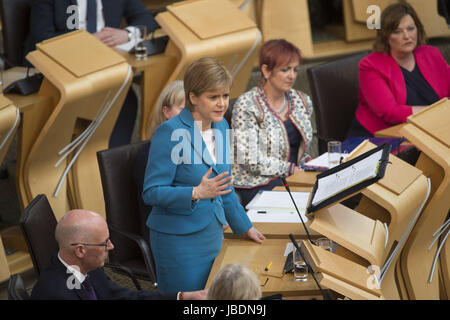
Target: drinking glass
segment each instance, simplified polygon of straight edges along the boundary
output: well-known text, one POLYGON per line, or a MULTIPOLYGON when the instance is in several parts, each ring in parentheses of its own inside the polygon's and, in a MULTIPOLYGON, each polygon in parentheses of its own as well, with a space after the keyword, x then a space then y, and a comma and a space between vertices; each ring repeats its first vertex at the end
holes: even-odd
POLYGON ((144 41, 146 38, 147 33, 147 29, 145 25, 136 25, 138 26, 134 26, 134 35, 135 47, 134 45, 135 52, 135 56, 137 60, 146 60, 147 58, 147 49, 144 41))
POLYGON ((339 165, 340 159, 342 154, 341 150, 342 144, 340 141, 329 141, 328 144, 328 159, 329 167, 331 168, 336 166, 339 165))
POLYGON ((316 245, 326 250, 331 252, 333 251, 333 247, 332 242, 331 240, 325 237, 321 238, 320 238, 315 241, 316 245))
POLYGON ((294 247, 293 249, 293 253, 292 258, 293 256, 294 273, 294 277, 295 281, 303 282, 308 281, 308 268, 305 262, 301 256, 298 250, 294 247))

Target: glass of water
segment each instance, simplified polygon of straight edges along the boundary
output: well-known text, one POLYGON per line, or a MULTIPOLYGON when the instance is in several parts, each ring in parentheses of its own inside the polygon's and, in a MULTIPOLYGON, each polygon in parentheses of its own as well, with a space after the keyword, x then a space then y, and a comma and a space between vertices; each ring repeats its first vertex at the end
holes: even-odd
POLYGON ((299 251, 294 247, 293 250, 293 254, 294 276, 294 280, 296 281, 303 282, 308 281, 308 268, 299 251))
POLYGON ((315 241, 316 245, 328 251, 332 252, 332 241, 329 239, 325 237, 321 238, 320 238, 315 241))
POLYGON ((339 165, 340 160, 342 153, 341 149, 342 145, 340 141, 329 141, 328 144, 328 157, 329 167, 331 168, 336 166, 339 165))
POLYGON ((135 56, 137 60, 146 60, 147 58, 147 49, 144 41, 146 38, 147 33, 147 29, 145 25, 136 25, 138 26, 134 26, 134 35, 135 47, 134 45, 135 52, 135 56))

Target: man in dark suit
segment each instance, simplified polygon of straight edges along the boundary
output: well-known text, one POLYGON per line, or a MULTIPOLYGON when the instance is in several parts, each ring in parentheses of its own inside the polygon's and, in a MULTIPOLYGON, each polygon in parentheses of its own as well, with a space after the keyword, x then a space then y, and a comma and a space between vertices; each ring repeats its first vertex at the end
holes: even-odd
POLYGON ((189 300, 206 299, 206 290, 178 293, 169 293, 146 291, 134 291, 117 285, 107 277, 102 268, 110 250, 115 247, 109 239, 109 233, 107 224, 104 218, 97 214, 86 210, 72 210, 62 217, 55 230, 55 237, 60 248, 58 254, 52 257, 51 263, 41 274, 32 291, 31 299, 42 300, 95 300, 118 299, 150 299, 154 300, 167 299, 182 299, 189 300))
MULTIPOLYGON (((40 42, 75 30, 77 24, 80 29, 85 29, 106 45, 112 47, 125 44, 131 39, 132 26, 145 25, 149 33, 155 30, 158 26, 153 17, 140 0, 32 0, 30 15, 30 29, 24 48, 25 55, 35 49, 35 45, 40 42), (125 29, 120 29, 123 18, 129 26, 125 29), (76 6, 78 19, 74 19, 74 6, 76 6)), ((110 148, 130 143, 137 112, 137 98, 132 89, 129 91, 111 136, 110 143, 110 148)))

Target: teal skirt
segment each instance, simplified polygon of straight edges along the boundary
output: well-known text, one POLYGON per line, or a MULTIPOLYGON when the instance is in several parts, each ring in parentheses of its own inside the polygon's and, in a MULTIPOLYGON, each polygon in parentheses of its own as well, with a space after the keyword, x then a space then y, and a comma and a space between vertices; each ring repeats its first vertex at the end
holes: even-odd
POLYGON ((154 230, 150 230, 150 241, 156 267, 158 290, 168 292, 191 291, 202 290, 205 286, 214 261, 221 249, 223 237, 223 231, 222 224, 216 219, 212 219, 211 223, 204 229, 195 233, 178 235, 162 233, 154 230))

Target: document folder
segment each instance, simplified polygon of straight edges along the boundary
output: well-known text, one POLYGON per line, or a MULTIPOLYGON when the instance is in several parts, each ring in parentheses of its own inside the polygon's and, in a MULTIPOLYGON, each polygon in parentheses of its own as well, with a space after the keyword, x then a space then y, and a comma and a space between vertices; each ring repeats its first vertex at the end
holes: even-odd
POLYGON ((349 161, 337 166, 318 175, 309 199, 307 209, 307 214, 311 214, 351 195, 371 185, 384 177, 385 172, 391 147, 389 144, 384 144, 365 153, 349 161))

